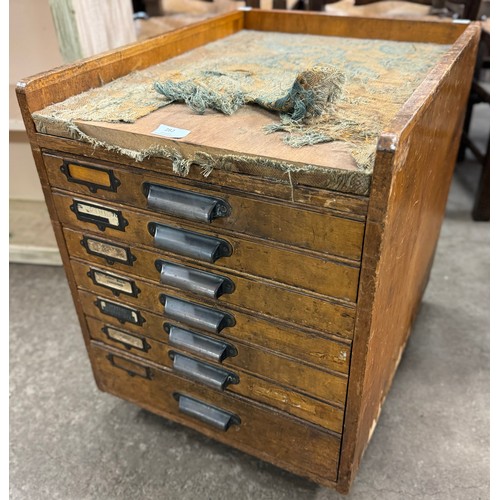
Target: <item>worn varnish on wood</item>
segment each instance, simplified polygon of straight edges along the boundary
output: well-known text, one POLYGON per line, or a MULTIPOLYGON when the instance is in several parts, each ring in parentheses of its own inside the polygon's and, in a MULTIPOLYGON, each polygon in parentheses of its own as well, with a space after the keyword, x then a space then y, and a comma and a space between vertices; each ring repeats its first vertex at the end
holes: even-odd
MULTIPOLYGON (((475 24, 463 24, 340 18, 320 14, 254 11, 235 12, 22 81, 16 90, 97 384, 102 389, 283 468, 344 492, 349 490, 387 394, 429 276, 450 183, 480 30, 475 24), (323 177, 276 170, 271 162, 251 171, 235 161, 228 170, 215 168, 207 178, 195 163, 186 178, 172 173, 172 161, 162 158, 133 159, 116 151, 82 142, 55 128, 37 132, 31 115, 47 106, 243 29, 447 44, 451 46, 379 137, 373 174, 361 190, 329 185, 323 177), (148 184, 187 192, 191 200, 215 198, 231 206, 230 215, 203 222, 184 209, 168 211, 147 203, 148 184), (154 232, 159 225, 175 230, 176 245, 154 232)), ((127 132, 126 125, 85 123, 86 130, 126 148, 146 139, 140 134, 127 132)), ((344 153, 325 158, 325 146, 314 146, 294 158, 322 167, 353 169, 344 153)), ((224 149, 207 131, 193 147, 210 154, 239 154, 236 137, 226 137, 224 149)), ((262 161, 279 157, 294 163, 293 152, 267 143, 248 145, 262 161)), ((180 105, 164 112, 179 113, 180 105)))

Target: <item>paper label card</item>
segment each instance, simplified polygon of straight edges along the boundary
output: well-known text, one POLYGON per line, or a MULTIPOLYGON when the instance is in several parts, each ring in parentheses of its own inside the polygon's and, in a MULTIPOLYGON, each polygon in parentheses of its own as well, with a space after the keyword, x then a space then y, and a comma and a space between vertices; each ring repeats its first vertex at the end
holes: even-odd
POLYGON ((168 138, 179 139, 186 137, 191 131, 166 125, 162 124, 156 128, 152 133, 153 134, 168 138))

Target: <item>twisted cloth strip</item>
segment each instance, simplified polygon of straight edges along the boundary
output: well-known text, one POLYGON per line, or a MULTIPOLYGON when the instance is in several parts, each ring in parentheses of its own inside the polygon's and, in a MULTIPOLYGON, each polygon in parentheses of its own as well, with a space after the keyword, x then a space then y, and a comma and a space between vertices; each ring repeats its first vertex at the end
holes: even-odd
POLYGON ((230 90, 231 85, 226 82, 216 90, 207 86, 214 77, 218 77, 221 83, 223 77, 228 75, 220 72, 205 71, 206 82, 195 81, 191 79, 184 82, 176 82, 168 81, 162 84, 157 82, 154 86, 156 90, 167 98, 168 103, 181 101, 186 103, 196 112, 202 114, 209 108, 215 109, 228 115, 232 114, 245 104, 253 103, 273 111, 277 111, 289 116, 292 121, 305 122, 309 119, 319 116, 327 110, 328 104, 332 103, 341 96, 345 76, 333 66, 325 65, 317 65, 298 74, 292 86, 284 96, 276 99, 271 95, 260 96, 240 89, 230 90))

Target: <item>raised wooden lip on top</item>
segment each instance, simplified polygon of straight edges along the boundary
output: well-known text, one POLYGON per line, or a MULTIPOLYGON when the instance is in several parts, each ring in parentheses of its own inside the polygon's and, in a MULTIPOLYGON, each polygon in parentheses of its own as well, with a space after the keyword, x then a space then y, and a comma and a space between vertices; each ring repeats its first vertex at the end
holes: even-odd
MULTIPOLYGON (((30 114, 75 95, 100 86, 134 71, 141 70, 195 48, 228 36, 245 29, 252 30, 337 36, 345 37, 454 44, 467 29, 468 24, 438 22, 346 17, 338 17, 323 13, 253 10, 246 9, 225 14, 138 42, 47 71, 19 81, 16 89, 27 131, 34 140, 37 134, 30 114)), ((410 98, 392 124, 402 123, 400 115, 411 116, 412 107, 420 105, 410 98)), ((438 64, 425 79, 420 87, 428 86, 439 77, 440 68, 438 64)), ((391 134, 400 132, 390 126, 391 134)))

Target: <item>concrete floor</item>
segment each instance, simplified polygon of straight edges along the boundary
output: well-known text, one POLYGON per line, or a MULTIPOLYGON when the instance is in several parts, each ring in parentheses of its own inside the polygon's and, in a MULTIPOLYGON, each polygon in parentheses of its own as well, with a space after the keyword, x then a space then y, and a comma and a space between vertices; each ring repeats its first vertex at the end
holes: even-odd
MULTIPOLYGON (((344 497, 209 439, 99 391, 95 386, 62 268, 14 264, 10 269, 10 390, 10 491, 12 500, 155 499, 180 500, 332 500, 344 497)), ((349 498, 360 500, 405 500, 409 498, 463 500, 489 499, 489 223, 472 222, 470 212, 479 169, 470 162, 458 166, 455 176, 431 278, 417 322, 349 498)))
MULTIPOLYGON (((320 500, 343 498, 336 493, 294 476, 99 391, 95 387, 63 270, 57 267, 22 265, 11 265, 10 283, 11 291, 10 381, 11 389, 10 424, 11 453, 10 486, 12 500, 146 499, 191 500, 257 499, 320 500)), ((459 170, 455 177, 432 275, 416 325, 350 497, 358 500, 422 498, 465 500, 488 498, 489 480, 489 224, 472 222, 469 214, 472 201, 467 172, 459 170)))

